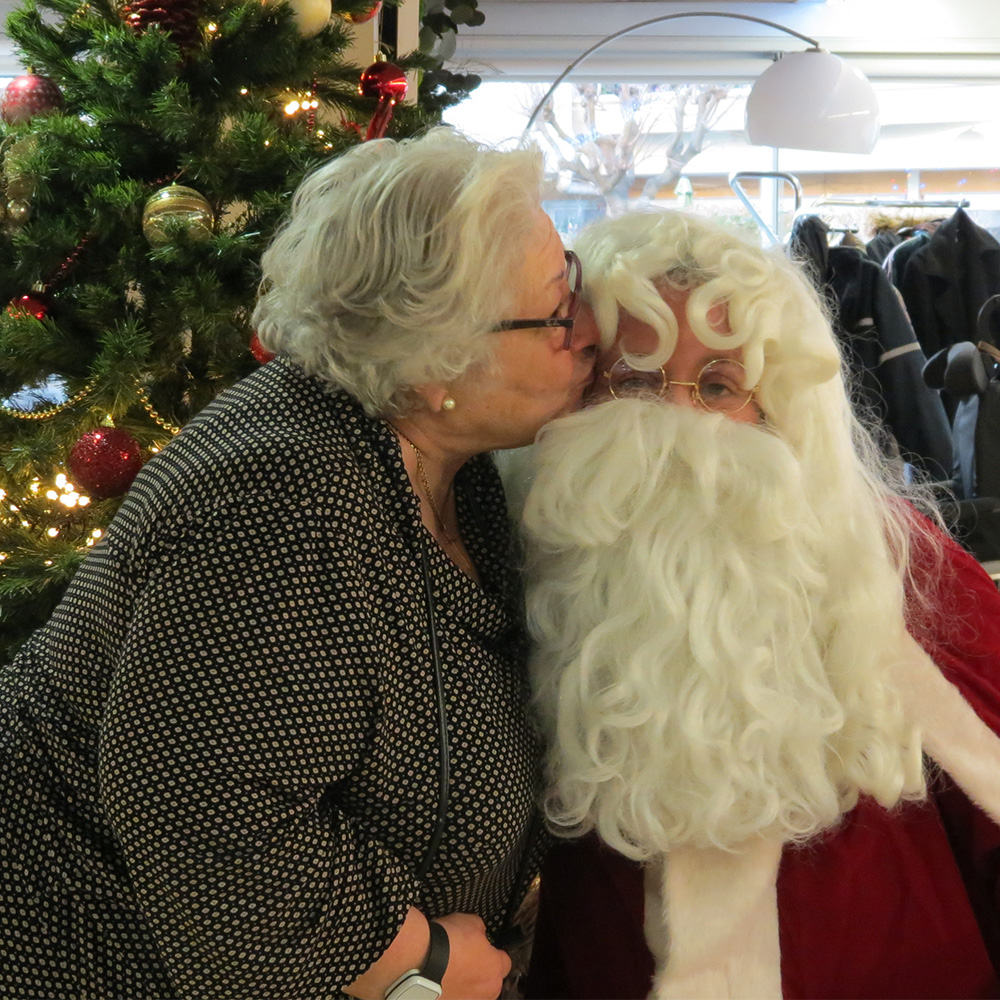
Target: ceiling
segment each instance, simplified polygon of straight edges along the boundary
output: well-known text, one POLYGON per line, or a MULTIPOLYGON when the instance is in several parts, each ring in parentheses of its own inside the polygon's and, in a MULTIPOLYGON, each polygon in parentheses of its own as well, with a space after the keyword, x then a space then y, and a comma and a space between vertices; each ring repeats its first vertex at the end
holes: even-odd
MULTIPOLYGON (((653 17, 714 11, 768 19, 816 39, 826 48, 844 56, 873 79, 917 81, 1000 80, 1000 7, 995 0, 772 0, 768 2, 674 2, 662 0, 478 0, 487 20, 482 27, 460 33, 456 59, 487 79, 553 80, 574 58, 608 35, 653 17)), ((755 78, 779 52, 803 49, 804 43, 772 28, 736 19, 684 16, 631 33, 592 54, 574 75, 623 79, 748 81, 755 78)))
MULTIPOLYGON (((489 79, 553 80, 574 58, 607 35, 644 20, 670 14, 712 11, 766 18, 819 40, 825 47, 844 56, 874 79, 926 81, 1000 80, 1000 5, 994 0, 731 0, 723 2, 679 2, 675 0, 478 0, 487 22, 478 28, 461 31, 455 61, 489 79)), ((802 42, 775 29, 735 19, 690 16, 670 20, 625 36, 586 59, 578 75, 667 80, 715 79, 729 81, 754 79, 778 52, 802 49, 802 42)), ((0 38, 0 76, 16 75, 24 70, 6 39, 0 38)), ((19 0, 0 0, 0 20, 19 4, 19 0)))

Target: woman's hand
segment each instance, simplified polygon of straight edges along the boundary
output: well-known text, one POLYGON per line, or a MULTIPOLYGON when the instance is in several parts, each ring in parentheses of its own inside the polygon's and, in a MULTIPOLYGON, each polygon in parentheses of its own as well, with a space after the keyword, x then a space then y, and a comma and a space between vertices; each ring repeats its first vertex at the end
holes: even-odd
MULTIPOLYGON (((507 953, 492 946, 486 938, 484 921, 476 914, 454 913, 435 920, 447 930, 449 941, 449 960, 443 980, 441 1000, 496 1000, 501 991, 503 980, 512 965, 507 953)), ((390 947, 370 969, 346 988, 345 992, 362 1000, 382 1000, 389 986, 408 969, 420 968, 426 959, 430 943, 430 931, 424 915, 411 906, 404 923, 390 947)))
POLYGON ((512 967, 508 953, 492 946, 487 939, 484 922, 477 914, 453 913, 435 920, 448 931, 450 952, 448 965, 442 983, 443 991, 440 1000, 495 1000, 500 994, 504 978, 512 967))

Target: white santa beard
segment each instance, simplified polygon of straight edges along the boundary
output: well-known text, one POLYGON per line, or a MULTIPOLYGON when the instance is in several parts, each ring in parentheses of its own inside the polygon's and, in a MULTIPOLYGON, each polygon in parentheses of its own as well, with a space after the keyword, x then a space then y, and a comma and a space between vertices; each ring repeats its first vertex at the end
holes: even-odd
POLYGON ((919 746, 904 722, 886 678, 904 633, 899 580, 880 541, 879 525, 865 524, 865 505, 852 503, 850 482, 843 483, 846 516, 835 524, 821 524, 809 492, 837 490, 838 473, 809 477, 787 445, 766 430, 651 400, 617 400, 552 423, 539 440, 535 481, 525 508, 530 620, 538 644, 532 667, 538 702, 551 743, 548 818, 573 834, 595 827, 607 843, 633 857, 646 857, 680 844, 732 847, 757 834, 800 840, 830 824, 866 790, 887 805, 922 789, 919 746))

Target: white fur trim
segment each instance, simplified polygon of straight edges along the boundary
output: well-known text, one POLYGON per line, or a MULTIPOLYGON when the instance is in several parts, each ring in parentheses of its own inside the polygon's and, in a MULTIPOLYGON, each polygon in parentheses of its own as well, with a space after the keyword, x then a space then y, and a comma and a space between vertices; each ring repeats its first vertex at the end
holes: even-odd
MULTIPOLYGON (((721 1000, 754 1000, 781 997, 780 952, 777 913, 776 882, 782 847, 777 841, 758 840, 743 853, 730 853, 715 849, 677 848, 665 858, 649 864, 646 873, 645 936, 658 968, 651 997, 657 1000, 721 1000)), ((896 668, 894 678, 907 718, 921 729, 924 749, 979 807, 1000 824, 1000 739, 978 716, 959 691, 911 638, 907 638, 907 655, 896 668)))
POLYGON ((957 688, 944 677, 939 669, 914 640, 908 638, 909 656, 896 668, 895 681, 906 716, 921 730, 923 747, 932 759, 953 778, 967 795, 996 821, 1000 824, 1000 739, 979 717, 957 688))
POLYGON ((778 840, 757 838, 739 853, 710 848, 683 847, 670 851, 664 863, 650 863, 646 875, 646 938, 658 966, 651 996, 657 1000, 695 1000, 725 998, 736 1000, 777 1000, 781 997, 780 952, 775 881, 783 845, 778 840))

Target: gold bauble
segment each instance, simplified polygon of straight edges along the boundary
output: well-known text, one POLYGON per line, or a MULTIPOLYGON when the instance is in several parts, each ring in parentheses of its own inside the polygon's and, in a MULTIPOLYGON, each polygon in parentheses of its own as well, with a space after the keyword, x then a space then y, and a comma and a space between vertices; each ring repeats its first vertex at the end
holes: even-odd
POLYGON ((206 240, 213 234, 214 215, 207 199, 197 191, 189 187, 173 184, 157 192, 148 199, 144 208, 142 223, 143 232, 151 246, 160 246, 169 242, 180 229, 192 240, 206 240))
POLYGON ((28 167, 38 148, 38 140, 36 135, 30 134, 20 138, 7 149, 3 158, 2 178, 3 184, 3 197, 6 203, 4 214, 5 229, 9 232, 19 228, 29 221, 32 215, 34 197, 37 186, 37 177, 28 167))
POLYGON ((19 200, 9 200, 6 206, 5 221, 8 232, 19 228, 30 221, 33 209, 30 202, 19 200))
POLYGON ((33 197, 36 185, 33 178, 25 174, 19 174, 8 181, 5 192, 6 200, 5 224, 9 232, 24 226, 31 219, 33 212, 33 197))

